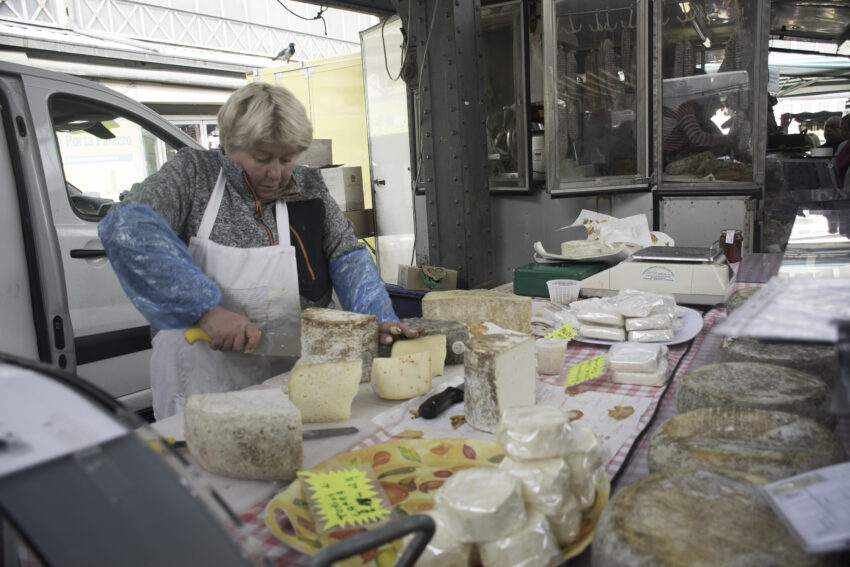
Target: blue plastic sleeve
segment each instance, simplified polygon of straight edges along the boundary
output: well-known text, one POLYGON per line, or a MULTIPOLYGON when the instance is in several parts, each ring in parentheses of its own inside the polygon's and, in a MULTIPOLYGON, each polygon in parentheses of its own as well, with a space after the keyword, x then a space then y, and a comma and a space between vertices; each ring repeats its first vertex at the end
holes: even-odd
POLYGON ((330 263, 330 273, 334 288, 344 310, 365 314, 375 315, 380 322, 389 321, 400 321, 393 309, 390 297, 369 252, 364 247, 347 253, 330 263))
POLYGON ((162 216, 145 204, 129 203, 111 212, 98 224, 98 233, 108 257, 122 287, 134 305, 156 329, 182 328, 196 324, 200 316, 222 303, 222 294, 217 285, 195 265, 187 246, 170 227, 162 216))

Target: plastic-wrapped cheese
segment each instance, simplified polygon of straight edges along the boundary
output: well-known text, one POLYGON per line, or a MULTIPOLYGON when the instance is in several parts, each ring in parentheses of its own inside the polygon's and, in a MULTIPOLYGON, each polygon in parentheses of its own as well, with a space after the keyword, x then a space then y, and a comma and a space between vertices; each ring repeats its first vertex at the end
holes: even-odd
POLYGON ((380 397, 385 399, 400 400, 408 399, 428 393, 432 387, 432 380, 431 357, 430 353, 421 351, 389 358, 374 358, 371 385, 374 392, 380 397))
POLYGON ((536 399, 535 342, 531 335, 494 334, 475 336, 468 341, 464 362, 465 380, 464 410, 466 422, 477 429, 495 433, 502 411, 516 407, 534 406, 536 399))
POLYGON ((669 365, 666 359, 662 359, 659 363, 655 371, 649 372, 625 371, 613 371, 611 374, 611 381, 615 383, 624 384, 630 384, 650 386, 662 386, 667 382, 668 376, 669 365))
POLYGON ((841 443, 833 433, 815 421, 788 413, 730 406, 698 408, 673 417, 661 425, 651 438, 648 453, 648 462, 650 473, 679 468, 720 468, 757 474, 776 480, 844 461, 847 456, 841 443))
POLYGON ((582 515, 582 507, 575 495, 568 491, 565 495, 560 509, 555 513, 546 517, 559 546, 564 547, 574 542, 580 534, 582 515))
POLYGON ((482 567, 544 567, 553 563, 560 553, 556 540, 545 517, 539 511, 533 510, 529 512, 526 523, 509 535, 501 539, 480 544, 479 549, 482 567))
MULTIPOLYGON (((433 519, 436 527, 435 532, 425 548, 416 561, 416 567, 468 567, 472 550, 472 544, 459 541, 446 523, 447 510, 435 509, 424 513, 433 519)), ((414 538, 414 534, 410 534, 404 537, 403 546, 408 546, 414 538)))
POLYGON ((567 413, 558 408, 550 406, 513 407, 503 411, 497 430, 497 439, 510 457, 520 460, 545 459, 564 456, 568 453, 572 430, 567 413))
POLYGON ((606 505, 595 528, 591 550, 593 565, 631 567, 652 565, 674 567, 725 567, 746 566, 825 567, 831 564, 829 556, 806 555, 761 494, 758 484, 764 483, 766 479, 738 473, 689 470, 647 475, 624 488, 606 505))
POLYGON ((578 499, 582 509, 588 509, 593 503, 595 499, 596 485, 595 475, 605 473, 603 467, 609 459, 609 452, 600 436, 590 427, 579 422, 571 423, 572 430, 567 449, 566 460, 570 469, 570 490, 578 499))
POLYGON ((301 326, 301 355, 305 362, 314 363, 359 358, 362 362, 361 382, 368 382, 371 376, 372 360, 377 355, 378 345, 378 322, 376 316, 323 308, 309 308, 302 311, 301 326))
POLYGON ((633 317, 625 319, 625 330, 628 331, 651 330, 662 329, 672 329, 672 318, 666 314, 660 314, 643 317, 633 317))
POLYGON ((665 345, 622 342, 611 346, 605 360, 607 368, 615 372, 653 372, 657 370, 660 363, 668 353, 668 349, 665 345))
POLYGON ((345 421, 350 419, 352 402, 358 391, 362 369, 360 359, 314 363, 303 363, 301 358, 291 372, 288 383, 289 398, 300 411, 303 423, 345 421))
POLYGON ((431 291, 422 297, 422 313, 424 318, 428 319, 453 321, 465 323, 492 322, 502 328, 529 334, 531 330, 531 298, 489 290, 452 290, 448 291, 431 291))
POLYGON ((624 328, 620 327, 611 327, 599 325, 592 325, 586 324, 581 327, 579 332, 582 337, 614 341, 626 341, 626 334, 624 328))
POLYGON ((445 519, 446 524, 457 539, 462 542, 477 543, 498 540, 515 531, 525 524, 527 515, 520 483, 516 478, 506 472, 494 468, 476 467, 462 470, 450 477, 434 494, 434 501, 436 508, 447 512, 445 519))
POLYGON ((837 359, 834 345, 822 345, 807 343, 777 342, 769 342, 750 337, 726 337, 722 341, 717 353, 716 362, 756 362, 776 365, 795 369, 813 375, 822 380, 831 387, 834 383, 837 364, 837 359))
POLYGON ((668 342, 673 340, 675 336, 673 329, 656 329, 654 330, 637 330, 628 332, 628 340, 634 342, 668 342))
POLYGON ((430 354, 430 372, 431 376, 442 375, 444 370, 446 340, 445 336, 434 335, 432 336, 401 340, 394 340, 391 351, 391 357, 397 357, 413 353, 426 352, 430 354))
POLYGON ((810 418, 831 429, 835 427, 838 419, 828 410, 832 396, 829 386, 815 376, 794 369, 769 364, 738 362, 734 363, 716 363, 690 370, 683 376, 676 389, 676 399, 678 410, 683 413, 697 408, 727 405, 788 412, 810 418))
POLYGON ((295 479, 296 471, 302 467, 302 432, 300 412, 280 389, 263 389, 194 395, 188 397, 184 410, 184 431, 189 452, 198 464, 209 471, 222 476, 251 480, 282 481, 295 479))
POLYGON ((557 458, 530 460, 519 460, 506 456, 499 465, 499 469, 506 471, 517 478, 521 482, 524 499, 528 505, 546 515, 555 515, 563 508, 566 497, 569 493, 570 471, 568 464, 563 458, 557 458))
POLYGON ((580 322, 592 325, 618 327, 622 328, 624 324, 624 317, 609 300, 611 298, 591 298, 570 303, 570 310, 580 322))

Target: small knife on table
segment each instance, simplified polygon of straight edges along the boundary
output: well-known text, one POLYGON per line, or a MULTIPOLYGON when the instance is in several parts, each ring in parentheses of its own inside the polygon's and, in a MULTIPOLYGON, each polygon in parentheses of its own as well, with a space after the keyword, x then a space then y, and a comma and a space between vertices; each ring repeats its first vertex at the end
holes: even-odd
MULTIPOLYGON (((300 336, 273 332, 261 331, 259 341, 257 346, 247 354, 266 356, 299 357, 301 353, 301 345, 300 336)), ((212 340, 206 332, 200 327, 193 327, 185 329, 184 334, 185 340, 190 344, 194 344, 196 341, 201 340, 208 342, 212 340)))
POLYGON ((448 387, 443 391, 428 398, 421 404, 418 410, 420 416, 426 419, 434 419, 454 404, 464 401, 464 384, 457 387, 448 387))

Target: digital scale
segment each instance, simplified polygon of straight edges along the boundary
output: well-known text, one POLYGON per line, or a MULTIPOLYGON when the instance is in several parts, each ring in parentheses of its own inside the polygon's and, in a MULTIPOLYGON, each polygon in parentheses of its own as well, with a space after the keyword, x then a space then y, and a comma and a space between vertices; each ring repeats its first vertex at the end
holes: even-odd
POLYGON ((581 282, 581 296, 611 296, 623 289, 632 289, 651 292, 672 294, 679 304, 714 305, 724 300, 730 285, 735 281, 731 266, 718 245, 710 248, 666 246, 650 246, 634 252, 629 258, 610 268, 590 276, 581 282))

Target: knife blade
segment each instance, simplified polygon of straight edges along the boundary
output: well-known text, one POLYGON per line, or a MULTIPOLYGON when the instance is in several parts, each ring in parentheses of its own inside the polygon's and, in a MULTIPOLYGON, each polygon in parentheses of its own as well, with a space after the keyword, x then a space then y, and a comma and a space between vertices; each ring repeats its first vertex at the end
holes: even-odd
POLYGON ((420 406, 418 410, 420 416, 426 419, 433 419, 453 405, 463 401, 464 397, 464 384, 457 387, 449 387, 437 394, 426 399, 420 406))
MULTIPOLYGON (((331 428, 308 430, 302 431, 302 440, 310 440, 338 436, 357 433, 359 430, 355 427, 341 427, 339 428, 331 428)), ((184 440, 176 440, 172 438, 165 438, 165 441, 171 446, 176 449, 186 448, 188 443, 184 440)))
MULTIPOLYGON (((301 345, 300 336, 265 331, 261 331, 259 341, 256 347, 246 354, 265 356, 299 357, 301 352, 301 345)), ((193 344, 200 339, 209 343, 212 339, 201 327, 191 327, 184 330, 184 338, 189 344, 193 344)))

